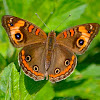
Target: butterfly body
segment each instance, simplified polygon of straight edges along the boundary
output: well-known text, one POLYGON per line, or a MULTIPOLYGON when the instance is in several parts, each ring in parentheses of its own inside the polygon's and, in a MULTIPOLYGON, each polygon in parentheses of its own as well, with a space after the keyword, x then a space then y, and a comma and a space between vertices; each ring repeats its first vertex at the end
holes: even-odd
POLYGON ((47 71, 50 66, 51 64, 52 55, 55 47, 56 39, 56 33, 53 31, 51 31, 48 35, 48 36, 46 44, 46 57, 45 68, 47 71))
POLYGON ((79 54, 83 54, 86 50, 94 37, 96 36, 99 31, 100 27, 100 25, 96 23, 92 23, 84 24, 72 27, 73 28, 66 29, 60 33, 56 36, 56 33, 53 31, 52 30, 48 35, 48 37, 45 32, 37 26, 25 20, 21 19, 17 17, 7 15, 2 17, 2 26, 4 27, 8 34, 10 40, 14 47, 23 47, 19 54, 19 64, 22 68, 22 69, 25 73, 27 75, 36 81, 43 80, 44 80, 45 76, 47 80, 48 79, 48 77, 51 82, 57 82, 67 78, 73 71, 74 70, 77 63, 77 58, 74 53, 79 54))

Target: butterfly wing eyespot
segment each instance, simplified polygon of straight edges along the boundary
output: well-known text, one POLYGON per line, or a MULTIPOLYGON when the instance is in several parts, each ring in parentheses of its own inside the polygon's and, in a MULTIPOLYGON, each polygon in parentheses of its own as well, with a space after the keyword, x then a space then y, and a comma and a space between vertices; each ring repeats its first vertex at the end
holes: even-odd
POLYGON ((30 62, 32 59, 30 55, 29 55, 25 57, 26 62, 30 62))
POLYGON ((20 33, 16 33, 15 36, 16 39, 19 40, 21 39, 21 34, 20 33))
POLYGON ((64 64, 66 65, 64 66, 68 66, 70 63, 71 62, 67 59, 66 59, 64 64))
POLYGON ((10 22, 10 26, 13 26, 12 22, 11 24, 10 22))
POLYGON ((77 46, 80 47, 83 45, 84 45, 85 40, 83 38, 79 38, 77 41, 77 46))
POLYGON ((79 51, 81 51, 87 46, 89 39, 89 38, 85 36, 81 36, 81 37, 77 39, 76 44, 79 49, 79 51))
POLYGON ((39 71, 39 67, 36 65, 34 65, 33 68, 34 71, 37 72, 39 71))
POLYGON ((59 74, 60 72, 60 68, 56 68, 54 71, 55 74, 59 74))
POLYGON ((79 42, 79 45, 83 45, 84 43, 84 41, 85 40, 81 39, 77 42, 79 42))
POLYGON ((20 43, 23 39, 23 35, 19 30, 15 31, 12 30, 11 33, 12 33, 11 36, 15 43, 18 44, 19 41, 20 43))
POLYGON ((91 30, 89 30, 88 33, 91 33, 91 30))

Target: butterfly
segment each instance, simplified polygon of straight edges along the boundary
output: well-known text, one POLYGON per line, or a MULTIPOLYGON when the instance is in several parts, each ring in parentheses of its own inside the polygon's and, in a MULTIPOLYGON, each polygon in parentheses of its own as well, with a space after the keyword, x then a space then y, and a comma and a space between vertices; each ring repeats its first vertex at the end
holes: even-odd
POLYGON ((23 47, 21 51, 19 53, 19 64, 21 67, 25 74, 36 81, 44 80, 45 78, 50 80, 53 83, 58 82, 62 80, 67 78, 73 71, 75 68, 77 64, 77 58, 75 54, 83 54, 87 49, 89 45, 93 39, 97 34, 99 32, 100 26, 100 25, 96 23, 92 23, 84 24, 72 27, 73 28, 66 29, 60 33, 56 36, 56 33, 53 31, 49 32, 47 37, 46 33, 43 30, 34 24, 32 24, 32 23, 17 17, 12 16, 8 15, 6 15, 2 17, 2 25, 5 29, 7 33, 11 43, 12 43, 14 47, 19 48, 19 47, 23 47))

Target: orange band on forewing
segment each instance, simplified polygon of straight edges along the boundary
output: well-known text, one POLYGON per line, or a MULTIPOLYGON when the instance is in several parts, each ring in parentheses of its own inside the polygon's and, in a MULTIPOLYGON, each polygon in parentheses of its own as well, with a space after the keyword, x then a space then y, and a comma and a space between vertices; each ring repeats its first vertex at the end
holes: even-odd
POLYGON ((35 34, 38 35, 39 35, 40 29, 36 29, 36 30, 35 34))
POLYGON ((86 33, 87 33, 87 31, 84 26, 79 26, 79 32, 86 33))
POLYGON ((83 33, 81 34, 89 38, 90 36, 90 34, 88 33, 83 33))
POLYGON ((67 67, 65 70, 56 75, 51 74, 51 75, 48 76, 55 78, 65 74, 66 73, 71 69, 74 62, 75 56, 73 54, 72 59, 70 62, 70 65, 68 66, 67 67))
POLYGON ((79 28, 79 32, 83 33, 81 34, 87 37, 90 37, 90 35, 87 30, 86 30, 84 26, 80 26, 79 28))
MULTIPOLYGON (((25 22, 21 20, 20 20, 15 24, 13 25, 15 26, 11 26, 10 29, 11 30, 20 30, 18 29, 22 26, 24 26, 25 22)), ((11 25, 9 24, 8 24, 9 26, 11 25)))
POLYGON ((28 29, 29 33, 30 31, 31 33, 34 28, 33 24, 32 26, 31 24, 28 29))
POLYGON ((70 28, 71 36, 74 36, 74 31, 75 30, 71 29, 70 28))
POLYGON ((13 26, 19 27, 24 26, 25 22, 21 20, 20 20, 13 26))
POLYGON ((27 70, 31 71, 33 73, 37 76, 45 76, 41 73, 36 72, 32 69, 33 68, 29 66, 25 60, 25 51, 23 50, 21 51, 22 55, 22 61, 27 70))
POLYGON ((64 32, 63 33, 65 39, 67 36, 67 32, 66 31, 64 32))

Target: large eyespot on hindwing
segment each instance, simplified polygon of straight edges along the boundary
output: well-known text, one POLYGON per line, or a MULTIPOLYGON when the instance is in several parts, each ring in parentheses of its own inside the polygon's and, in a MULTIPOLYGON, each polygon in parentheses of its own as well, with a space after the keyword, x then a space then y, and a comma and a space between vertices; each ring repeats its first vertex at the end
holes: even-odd
POLYGON ((79 49, 80 52, 85 46, 86 48, 86 46, 88 42, 89 38, 85 36, 82 36, 78 38, 76 42, 76 44, 79 49))

